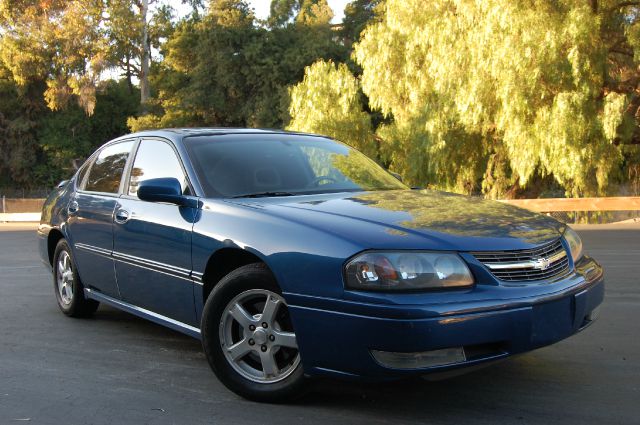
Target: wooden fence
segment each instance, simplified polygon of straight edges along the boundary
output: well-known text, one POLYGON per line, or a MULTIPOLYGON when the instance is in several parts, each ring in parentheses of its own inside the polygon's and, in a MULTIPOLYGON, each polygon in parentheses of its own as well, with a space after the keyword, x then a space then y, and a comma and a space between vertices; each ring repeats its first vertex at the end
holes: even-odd
MULTIPOLYGON (((600 198, 562 198, 528 199, 500 200, 502 202, 528 209, 533 211, 546 213, 557 212, 616 211, 640 211, 640 197, 604 197, 600 198)), ((2 197, 0 200, 0 222, 5 221, 31 221, 41 210, 45 199, 26 199, 6 198, 2 197)))
POLYGON ((593 211, 640 211, 640 197, 603 197, 599 198, 562 198, 528 199, 500 200, 506 203, 538 212, 570 212, 593 211))
POLYGON ((0 213, 29 213, 40 212, 45 201, 45 199, 39 198, 34 199, 24 198, 10 198, 0 197, 0 213))

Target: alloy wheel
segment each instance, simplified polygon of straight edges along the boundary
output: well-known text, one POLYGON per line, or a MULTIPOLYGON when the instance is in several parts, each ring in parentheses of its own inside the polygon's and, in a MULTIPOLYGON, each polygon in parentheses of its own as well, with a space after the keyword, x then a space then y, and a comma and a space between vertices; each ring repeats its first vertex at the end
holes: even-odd
POLYGON ((264 289, 253 289, 241 293, 229 302, 223 312, 220 322, 220 344, 225 357, 234 370, 244 377, 252 381, 260 383, 273 383, 285 379, 295 371, 300 362, 300 357, 295 334, 292 327, 287 306, 283 298, 277 293, 264 289))
POLYGON ((56 276, 57 286, 61 302, 66 306, 70 305, 73 299, 73 288, 74 276, 70 257, 67 251, 63 250, 58 257, 58 260, 56 268, 56 276))

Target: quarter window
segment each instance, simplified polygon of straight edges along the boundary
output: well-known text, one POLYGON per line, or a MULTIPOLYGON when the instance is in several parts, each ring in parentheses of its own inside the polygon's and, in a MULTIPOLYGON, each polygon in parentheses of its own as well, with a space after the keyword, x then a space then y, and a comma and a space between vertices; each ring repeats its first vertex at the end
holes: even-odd
POLYGON ((167 143, 157 140, 143 140, 139 146, 131 173, 129 189, 129 195, 136 196, 138 187, 140 183, 149 179, 174 177, 181 183, 183 193, 187 193, 187 181, 180 162, 171 146, 167 143))
POLYGON ((111 193, 118 193, 119 188, 123 173, 128 157, 133 146, 134 141, 128 141, 108 146, 101 151, 95 161, 90 170, 86 181, 85 190, 89 191, 111 193))
POLYGON ((76 183, 76 187, 81 190, 84 190, 84 181, 85 177, 91 166, 91 160, 87 160, 82 166, 78 172, 77 174, 76 183))

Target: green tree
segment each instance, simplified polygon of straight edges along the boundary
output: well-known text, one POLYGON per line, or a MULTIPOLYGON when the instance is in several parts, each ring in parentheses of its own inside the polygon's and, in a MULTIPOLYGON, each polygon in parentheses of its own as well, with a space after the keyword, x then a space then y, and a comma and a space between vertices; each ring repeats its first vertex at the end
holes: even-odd
POLYGON ((127 81, 123 79, 120 83, 112 80, 99 83, 96 98, 96 106, 93 114, 88 118, 82 109, 75 105, 71 105, 63 111, 49 112, 40 117, 35 133, 41 158, 38 165, 32 175, 36 181, 49 187, 62 179, 67 178, 74 172, 74 160, 84 160, 98 147, 108 140, 127 133, 126 119, 137 111, 139 103, 139 94, 137 89, 130 93, 127 81))
POLYGON ((383 12, 381 5, 384 0, 354 0, 346 5, 344 12, 344 17, 341 32, 346 44, 350 45, 358 40, 362 32, 365 28, 369 24, 380 20, 383 12))
POLYGON ((293 22, 304 25, 328 25, 334 15, 332 10, 328 4, 327 0, 272 0, 270 6, 270 15, 267 22, 271 28, 283 27, 293 22))
POLYGON ((300 9, 296 17, 296 23, 306 25, 328 25, 333 17, 334 15, 332 10, 328 4, 327 0, 301 0, 300 9))
MULTIPOLYGON (((119 69, 128 82, 131 91, 133 91, 133 77, 139 81, 140 103, 143 111, 147 110, 151 94, 151 84, 150 79, 152 58, 151 53, 152 49, 159 49, 162 41, 170 36, 173 31, 175 11, 168 0, 104 0, 104 20, 105 34, 109 41, 107 52, 110 66, 119 69)), ((182 0, 181 3, 191 5, 193 9, 192 13, 197 15, 202 5, 202 0, 182 0)))
POLYGON ((75 98, 87 113, 91 114, 95 106, 95 86, 100 74, 107 66, 105 59, 105 45, 100 24, 102 20, 102 0, 70 1, 53 0, 45 2, 34 0, 0 0, 0 30, 4 33, 0 41, 0 59, 11 72, 14 80, 20 86, 26 86, 32 81, 45 81, 47 86, 44 95, 48 106, 54 110, 66 107, 71 97, 75 98))
POLYGON ((158 67, 152 81, 157 83, 158 92, 155 115, 130 119, 129 124, 132 129, 166 126, 205 125, 232 126, 241 125, 247 92, 243 68, 245 64, 242 54, 243 47, 248 43, 254 30, 254 15, 244 0, 224 0, 213 2, 210 6, 207 15, 201 20, 186 20, 179 24, 172 37, 161 49, 165 59, 158 67))
POLYGON ((278 27, 282 27, 289 23, 296 14, 299 9, 300 1, 298 0, 272 0, 270 4, 270 14, 267 21, 270 27, 274 28, 278 27))
POLYGON ((129 123, 132 130, 147 128, 174 126, 227 126, 282 127, 288 120, 288 86, 300 81, 304 74, 304 68, 320 58, 343 61, 346 57, 346 49, 335 40, 329 25, 315 25, 295 24, 269 29, 259 27, 251 10, 244 1, 225 1, 212 4, 207 15, 199 19, 187 19, 177 25, 175 32, 161 50, 165 60, 154 68, 152 83, 157 89, 154 114, 130 119, 129 123))
POLYGON ((133 91, 133 77, 140 81, 141 102, 143 106, 151 94, 148 79, 151 47, 158 47, 161 39, 170 33, 173 10, 169 5, 158 0, 52 0, 48 1, 32 0, 0 0, 0 32, 4 33, 0 47, 0 59, 11 72, 17 84, 23 86, 32 81, 46 81, 47 88, 44 94, 47 105, 53 110, 65 109, 73 98, 91 116, 95 107, 96 89, 102 80, 103 74, 106 70, 120 69, 129 83, 130 91, 133 91), (153 10, 148 9, 150 4, 155 6, 153 10))
POLYGON ((39 114, 45 108, 42 102, 34 101, 39 96, 33 96, 35 92, 41 96, 43 85, 38 86, 32 85, 20 87, 14 81, 9 70, 0 61, 0 187, 7 186, 29 188, 34 183, 31 174, 38 161, 38 145, 34 132, 39 114))
POLYGON ((132 6, 132 2, 128 0, 109 0, 106 5, 106 20, 105 24, 106 34, 110 40, 107 51, 110 64, 121 71, 122 75, 128 83, 130 90, 133 91, 133 78, 140 75, 141 40, 142 28, 142 20, 138 18, 136 9, 132 6))
POLYGON ((637 132, 636 112, 640 103, 635 93, 638 86, 635 35, 640 10, 635 2, 605 1, 515 2, 507 0, 435 0, 426 8, 421 0, 386 0, 383 21, 367 27, 355 49, 355 58, 363 69, 362 86, 373 108, 379 109, 394 122, 380 129, 393 167, 410 176, 413 183, 430 183, 463 191, 476 191, 482 179, 485 192, 498 196, 503 195, 509 187, 492 187, 497 183, 525 185, 537 175, 551 175, 566 188, 568 195, 604 194, 613 173, 620 167, 622 156, 617 144, 631 142, 637 132), (490 158, 492 170, 500 171, 505 177, 492 179, 487 165, 490 158), (476 161, 484 162, 484 167, 473 167, 476 161))
POLYGON ((287 129, 291 130, 318 133, 328 135, 359 149, 372 156, 377 156, 377 150, 374 142, 374 136, 369 115, 363 111, 363 106, 360 99, 359 84, 349 71, 345 64, 336 65, 332 62, 319 61, 306 69, 303 81, 293 87, 290 92, 291 103, 290 108, 291 121, 287 129))

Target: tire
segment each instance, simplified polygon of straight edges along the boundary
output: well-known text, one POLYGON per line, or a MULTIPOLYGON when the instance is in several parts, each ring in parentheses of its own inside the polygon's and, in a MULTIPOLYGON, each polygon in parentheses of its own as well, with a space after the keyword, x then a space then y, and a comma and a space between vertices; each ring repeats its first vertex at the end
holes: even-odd
POLYGON ((54 253, 52 270, 54 289, 58 306, 65 315, 73 317, 89 317, 96 311, 99 305, 97 301, 85 298, 82 284, 79 277, 73 254, 66 240, 62 238, 58 243, 54 253))
POLYGON ((238 268, 223 278, 216 286, 208 298, 204 307, 201 326, 203 347, 210 366, 218 378, 228 389, 245 398, 255 401, 277 403, 293 401, 306 393, 307 384, 288 311, 280 290, 273 276, 263 263, 255 263, 238 268))

